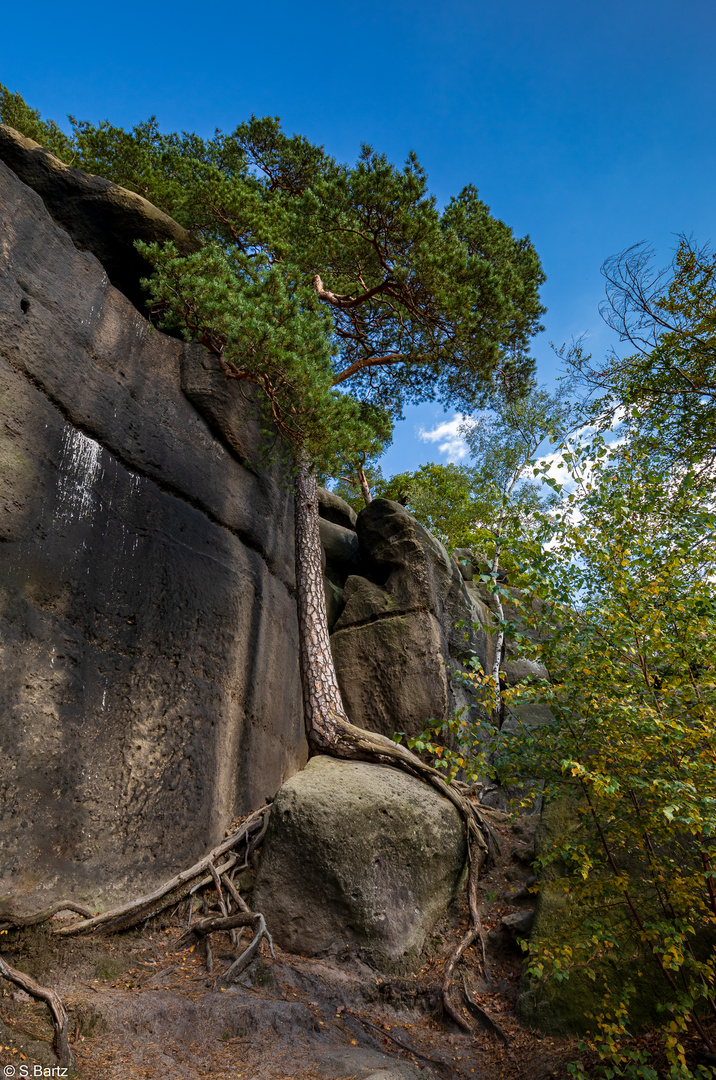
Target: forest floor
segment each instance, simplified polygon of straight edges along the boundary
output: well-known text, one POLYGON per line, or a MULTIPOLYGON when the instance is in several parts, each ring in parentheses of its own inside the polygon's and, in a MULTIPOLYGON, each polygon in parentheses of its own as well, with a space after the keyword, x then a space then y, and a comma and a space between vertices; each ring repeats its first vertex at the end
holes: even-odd
MULTIPOLYGON (((200 948, 184 938, 185 926, 177 915, 154 919, 140 932, 59 939, 43 929, 2 938, 2 950, 8 961, 58 991, 70 1015, 72 1048, 82 1080, 368 1080, 564 1080, 569 1062, 581 1058, 575 1038, 552 1038, 522 1026, 515 1011, 523 957, 514 935, 502 925, 503 916, 530 913, 536 900, 530 889, 534 839, 532 822, 492 810, 489 815, 502 846, 501 860, 482 878, 480 897, 487 942, 487 977, 482 972, 478 951, 470 950, 457 970, 479 1002, 501 1026, 507 1037, 506 1045, 486 1028, 468 1036, 442 1014, 439 989, 445 962, 469 924, 465 896, 458 897, 429 939, 418 971, 400 977, 378 973, 349 951, 336 957, 308 958, 277 950, 273 959, 267 946, 234 986, 222 991, 215 984, 236 954, 228 934, 212 935, 215 969, 208 975, 200 948)), ((0 1069, 13 1064, 17 1075, 59 1075, 52 1072, 32 1073, 36 1063, 46 1071, 56 1063, 50 1046, 52 1030, 46 1008, 6 985, 0 998, 0 1069)))

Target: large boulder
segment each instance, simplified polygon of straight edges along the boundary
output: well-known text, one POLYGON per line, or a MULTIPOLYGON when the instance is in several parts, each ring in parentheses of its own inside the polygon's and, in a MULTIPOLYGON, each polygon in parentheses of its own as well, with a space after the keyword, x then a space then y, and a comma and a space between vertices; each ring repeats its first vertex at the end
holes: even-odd
MULTIPOLYGON (((448 673, 444 658, 444 645, 440 624, 432 613, 428 611, 397 614, 352 627, 349 632, 333 631, 331 646, 345 708, 352 722, 390 737, 397 731, 412 735, 421 731, 430 717, 445 717, 450 703, 448 673)), ((355 579, 350 577, 348 589, 355 579)))
POLYGON ((373 963, 386 969, 408 968, 416 961, 428 933, 454 895, 467 855, 462 821, 453 805, 426 784, 396 769, 318 756, 280 788, 273 805, 256 882, 253 905, 264 914, 268 928, 280 945, 289 951, 311 955, 344 951, 347 946, 358 948, 373 963))
MULTIPOLYGON (((358 516, 356 527, 362 550, 368 554, 378 575, 384 577, 386 587, 402 610, 441 608, 448 594, 453 577, 454 567, 444 547, 397 502, 378 497, 365 507, 358 516)), ((351 621, 350 610, 345 613, 344 626, 351 621)))
POLYGON ((134 247, 134 241, 157 242, 172 241, 181 255, 198 249, 199 243, 176 222, 141 196, 107 180, 68 166, 38 144, 6 125, 0 124, 0 159, 26 184, 38 193, 55 222, 65 229, 78 249, 90 252, 100 260, 112 284, 126 295, 141 312, 146 310, 147 293, 140 286, 140 279, 150 276, 153 268, 134 247))
POLYGON ((191 862, 221 838, 234 816, 264 802, 306 759, 299 674, 293 564, 293 504, 278 474, 258 470, 250 459, 254 417, 238 388, 206 369, 206 351, 155 332, 123 295, 110 285, 102 265, 54 223, 40 197, 0 161, 0 761, 0 896, 10 894, 12 905, 35 911, 64 896, 105 903, 149 887, 191 862))

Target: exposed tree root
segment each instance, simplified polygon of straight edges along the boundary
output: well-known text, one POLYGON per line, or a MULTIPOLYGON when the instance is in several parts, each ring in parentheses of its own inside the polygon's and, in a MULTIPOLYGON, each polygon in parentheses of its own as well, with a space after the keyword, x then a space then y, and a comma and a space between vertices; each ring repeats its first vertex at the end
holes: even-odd
POLYGON ((380 1035, 383 1039, 387 1039, 391 1041, 396 1045, 419 1059, 441 1066, 449 1065, 450 1063, 444 1059, 429 1055, 395 1036, 392 1032, 382 1027, 358 1013, 350 1009, 346 1009, 346 1015, 352 1017, 367 1029, 380 1035))
MULTIPOLYGON (((470 868, 468 882, 468 902, 472 925, 463 937, 451 955, 445 967, 442 988, 443 1006, 448 1015, 465 1031, 473 1032, 472 1026, 462 1013, 456 1007, 451 997, 452 978, 457 965, 469 947, 477 940, 480 944, 482 968, 485 973, 485 945, 477 898, 477 888, 479 869, 477 854, 471 847, 470 854, 470 868)), ((468 997, 468 1007, 474 1005, 473 1014, 476 1010, 483 1012, 478 1004, 468 997)), ((491 1020, 485 1012, 486 1020, 491 1020)), ((467 987, 465 991, 467 997, 467 987)))
POLYGON ((272 955, 275 959, 272 938, 268 932, 262 913, 242 912, 228 916, 208 917, 195 922, 180 940, 184 940, 193 934, 206 938, 207 952, 207 970, 213 969, 213 962, 209 961, 211 954, 209 935, 214 932, 225 931, 232 931, 239 927, 253 926, 253 937, 246 949, 237 957, 222 977, 222 983, 226 985, 235 980, 254 958, 260 946, 262 938, 267 938, 272 955))
MULTIPOLYGON (((99 929, 114 931, 126 929, 155 915, 213 882, 217 894, 221 916, 201 919, 189 927, 187 932, 196 934, 205 941, 207 969, 213 968, 210 934, 220 930, 231 931, 233 944, 238 945, 237 928, 253 927, 253 938, 222 978, 224 985, 234 980, 248 965, 257 953, 264 935, 268 940, 273 955, 273 946, 262 915, 250 912, 228 875, 247 865, 251 853, 261 841, 267 826, 270 806, 263 806, 250 814, 239 828, 194 865, 178 874, 150 893, 96 916, 71 902, 60 902, 33 916, 18 916, 2 912, 10 926, 27 926, 46 921, 62 909, 74 910, 84 918, 54 929, 55 934, 66 936, 89 933, 99 929), (243 864, 236 850, 243 842, 245 846, 243 864), (231 899, 240 911, 231 915, 231 899), (219 866, 215 865, 222 856, 227 856, 219 866)), ((442 775, 406 748, 379 734, 357 727, 340 717, 333 717, 329 737, 312 729, 311 740, 314 750, 346 760, 361 760, 398 768, 428 783, 456 807, 465 825, 467 835, 469 867, 468 892, 472 925, 446 963, 442 989, 443 1010, 464 1030, 473 1033, 473 1026, 452 1000, 452 982, 455 968, 469 947, 479 940, 484 965, 484 943, 477 901, 477 883, 481 866, 494 858, 497 846, 489 825, 474 804, 455 786, 448 785, 442 775)), ((506 1042, 506 1036, 500 1027, 475 1001, 465 986, 465 1001, 470 1012, 506 1042)))
POLYGON ((477 846, 479 859, 481 863, 494 856, 494 844, 491 829, 475 806, 454 787, 446 783, 442 775, 435 769, 425 763, 408 749, 380 734, 357 727, 336 716, 334 731, 328 739, 311 731, 311 740, 317 751, 347 760, 362 760, 400 768, 427 782, 453 803, 465 823, 471 850, 474 842, 477 846))
MULTIPOLYGON (((204 873, 219 857, 235 848, 255 830, 262 828, 264 821, 270 810, 270 806, 263 806, 250 814, 238 829, 195 865, 172 878, 147 895, 119 906, 94 917, 56 928, 53 933, 63 936, 83 934, 102 928, 115 931, 128 928, 151 917, 182 900, 193 891, 195 879, 204 873)), ((223 874, 236 865, 238 858, 230 859, 214 873, 223 874)), ((214 877, 208 876, 207 885, 214 877)))
POLYGON ((508 1037, 501 1025, 477 1002, 467 986, 467 982, 463 973, 462 979, 465 1000, 471 1013, 491 1031, 507 1046, 509 1042, 508 1037))
POLYGON ((68 1016, 60 998, 53 990, 40 986, 32 978, 12 967, 0 956, 0 974, 30 995, 42 1001, 47 1005, 52 1017, 54 1029, 53 1047, 60 1066, 68 1068, 74 1068, 75 1062, 68 1040, 68 1016))
POLYGON ((236 958, 230 967, 223 976, 221 982, 225 986, 236 980, 254 958, 258 951, 263 937, 267 938, 272 957, 275 959, 271 935, 268 933, 263 915, 255 912, 254 919, 254 937, 242 954, 236 958))
MULTIPOLYGON (((400 768, 428 782, 455 806, 464 822, 467 834, 469 867, 468 890, 469 909, 472 925, 462 939, 446 964, 442 988, 443 1009, 460 1028, 473 1034, 473 1026, 457 1007, 452 998, 452 981, 455 968, 466 951, 475 941, 479 941, 483 966, 485 962, 484 938, 477 899, 477 886, 480 869, 486 862, 494 860, 497 847, 491 829, 475 805, 455 787, 447 784, 437 770, 427 765, 408 749, 377 733, 358 728, 340 718, 336 718, 335 729, 338 734, 331 740, 316 739, 321 751, 344 759, 365 760, 400 768)), ((507 1037, 499 1026, 466 992, 468 1008, 506 1041, 507 1037)))
POLYGON ((92 911, 72 901, 58 901, 42 911, 29 915, 18 914, 4 908, 0 909, 0 930, 5 930, 13 928, 23 928, 35 925, 39 925, 51 919, 59 912, 65 910, 72 911, 87 918, 92 917, 92 911))

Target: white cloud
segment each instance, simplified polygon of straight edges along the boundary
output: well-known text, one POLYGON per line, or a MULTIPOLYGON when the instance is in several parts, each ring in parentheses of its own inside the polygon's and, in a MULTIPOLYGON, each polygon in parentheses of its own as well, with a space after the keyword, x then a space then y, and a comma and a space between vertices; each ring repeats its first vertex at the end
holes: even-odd
POLYGON ((444 422, 432 429, 421 428, 417 434, 423 441, 437 443, 439 452, 445 456, 448 462, 454 463, 466 458, 470 450, 460 430, 464 424, 470 421, 468 417, 459 413, 455 413, 452 420, 444 422))

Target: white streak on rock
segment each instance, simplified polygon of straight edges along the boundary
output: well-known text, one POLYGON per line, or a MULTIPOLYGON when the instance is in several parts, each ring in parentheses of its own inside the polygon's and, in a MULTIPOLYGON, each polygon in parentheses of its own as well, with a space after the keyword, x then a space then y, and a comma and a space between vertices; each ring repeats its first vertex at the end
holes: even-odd
POLYGON ((100 475, 102 447, 98 443, 73 427, 67 427, 64 432, 58 489, 59 495, 59 516, 61 521, 65 523, 88 516, 93 511, 93 485, 100 475))

